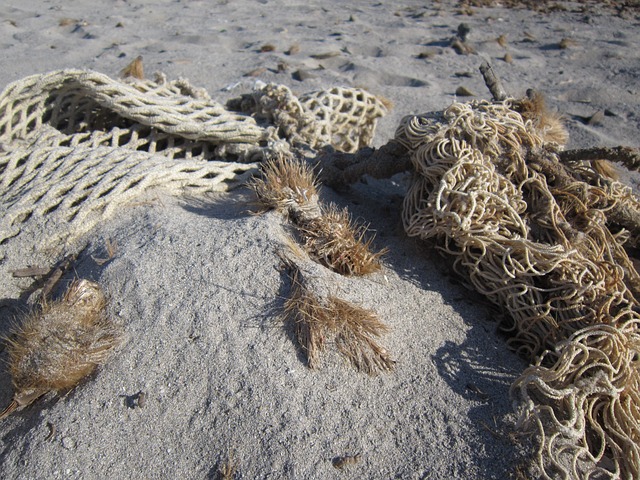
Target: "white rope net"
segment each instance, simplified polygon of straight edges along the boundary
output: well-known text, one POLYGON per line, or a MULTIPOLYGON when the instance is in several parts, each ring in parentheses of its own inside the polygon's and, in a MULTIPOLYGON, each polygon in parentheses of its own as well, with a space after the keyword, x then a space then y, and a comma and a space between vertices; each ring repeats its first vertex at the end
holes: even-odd
POLYGON ((99 221, 151 188, 158 187, 171 194, 223 191, 246 180, 256 169, 257 163, 277 151, 290 151, 288 139, 294 136, 314 148, 331 144, 339 138, 338 147, 371 140, 376 117, 384 112, 371 105, 373 96, 356 89, 339 89, 313 94, 307 99, 298 99, 285 87, 271 86, 272 90, 289 92, 286 98, 279 98, 277 104, 263 105, 261 124, 245 112, 234 112, 212 100, 204 90, 195 88, 184 80, 168 82, 161 74, 155 81, 133 79, 121 81, 93 71, 65 70, 29 77, 11 84, 0 95, 0 260, 4 255, 1 247, 7 240, 20 235, 24 242, 30 234, 32 243, 44 228, 48 243, 76 237, 90 230, 99 221), (284 141, 278 135, 283 112, 322 112, 322 121, 296 123, 288 126, 284 141), (334 102, 335 98, 347 98, 351 102, 334 102))
POLYGON ((308 93, 297 98, 287 86, 272 84, 268 84, 252 93, 245 95, 227 104, 235 109, 254 115, 278 127, 278 134, 293 144, 303 144, 315 149, 331 144, 338 151, 352 153, 370 144, 373 139, 377 119, 385 115, 388 109, 383 100, 359 88, 348 88, 334 87, 328 90, 308 93))
POLYGON ((119 207, 152 187, 161 186, 170 193, 227 189, 232 181, 236 182, 248 176, 255 164, 238 162, 249 160, 259 151, 258 142, 266 138, 266 131, 251 118, 229 112, 183 81, 167 83, 164 79, 126 83, 92 71, 66 70, 26 78, 8 86, 0 96, 0 192, 3 214, 0 220, 0 244, 19 234, 46 228, 48 242, 83 234, 119 207), (229 149, 234 151, 233 161, 219 161, 229 149))

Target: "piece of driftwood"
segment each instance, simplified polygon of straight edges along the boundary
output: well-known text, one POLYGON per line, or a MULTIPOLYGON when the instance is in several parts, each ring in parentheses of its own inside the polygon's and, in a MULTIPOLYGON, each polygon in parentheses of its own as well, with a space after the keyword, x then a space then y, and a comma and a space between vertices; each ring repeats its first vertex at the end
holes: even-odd
POLYGON ((48 274, 52 270, 47 267, 26 267, 11 271, 13 277, 19 278, 32 277, 43 276, 48 274))
POLYGON ((41 299, 47 299, 64 274, 71 269, 77 258, 78 254, 72 254, 67 256, 56 265, 49 273, 44 283, 41 294, 41 299))
POLYGON ((561 162, 606 160, 623 164, 627 169, 637 171, 640 169, 640 148, 624 146, 616 147, 594 147, 582 149, 567 150, 559 153, 559 158, 561 162))
POLYGON ((491 65, 487 62, 483 62, 479 68, 482 75, 485 83, 489 90, 492 96, 495 101, 504 101, 508 96, 499 78, 495 73, 491 65))
MULTIPOLYGON (((556 186, 563 188, 579 180, 572 176, 562 163, 553 160, 547 156, 538 154, 530 158, 529 161, 538 165, 541 171, 548 179, 552 178, 556 186)), ((611 209, 607 211, 607 218, 608 222, 625 228, 634 236, 640 236, 640 213, 629 205, 618 202, 611 209)), ((603 148, 599 150, 622 150, 629 149, 629 147, 617 147, 613 148, 603 148)), ((562 157, 563 152, 559 152, 558 156, 562 157)), ((603 157, 597 156, 596 155, 595 159, 599 159, 603 157)), ((596 150, 594 149, 584 149, 587 150, 596 150)), ((583 194, 587 195, 586 190, 583 194)), ((584 161, 588 158, 582 158, 584 161)), ((610 159, 613 157, 606 157, 610 159)))

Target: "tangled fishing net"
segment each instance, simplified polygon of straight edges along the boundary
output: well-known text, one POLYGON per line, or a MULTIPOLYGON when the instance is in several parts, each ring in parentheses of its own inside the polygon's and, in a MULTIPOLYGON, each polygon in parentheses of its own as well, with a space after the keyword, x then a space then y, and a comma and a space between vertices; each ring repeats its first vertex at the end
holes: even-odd
POLYGON ((477 290, 506 311, 512 324, 507 326, 514 349, 535 363, 515 383, 512 390, 520 409, 522 424, 536 424, 540 435, 539 465, 545 477, 639 478, 640 474, 640 399, 639 394, 640 342, 636 296, 638 275, 623 246, 634 233, 611 221, 623 208, 637 212, 639 204, 628 187, 601 176, 590 162, 559 163, 561 144, 566 137, 557 119, 526 99, 521 101, 455 103, 444 111, 403 119, 395 138, 408 149, 415 173, 403 207, 403 225, 409 235, 431 240, 453 260, 453 268, 477 290))
POLYGON ((46 231, 46 241, 53 243, 74 238, 86 232, 120 207, 151 188, 158 187, 171 194, 224 190, 244 181, 256 170, 257 164, 275 152, 290 150, 289 138, 294 137, 314 148, 330 144, 338 148, 353 148, 371 139, 376 118, 385 112, 374 97, 359 89, 334 89, 297 98, 284 87, 268 86, 259 95, 269 96, 271 91, 287 91, 287 96, 274 99, 274 104, 261 103, 260 116, 231 110, 212 100, 204 90, 195 88, 184 80, 168 81, 161 75, 154 81, 137 79, 115 80, 95 71, 64 70, 29 77, 9 85, 0 95, 0 259, 5 256, 1 249, 8 240, 19 235, 22 241, 42 246, 42 231, 46 231), (283 112, 298 113, 297 123, 285 125, 283 112))

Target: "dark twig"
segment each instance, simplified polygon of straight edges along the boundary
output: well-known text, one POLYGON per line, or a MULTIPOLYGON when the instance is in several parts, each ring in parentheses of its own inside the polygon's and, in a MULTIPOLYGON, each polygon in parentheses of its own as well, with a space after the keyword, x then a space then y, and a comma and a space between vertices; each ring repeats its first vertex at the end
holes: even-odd
POLYGON ((19 278, 30 277, 34 277, 47 275, 52 269, 45 267, 25 267, 27 268, 22 268, 11 271, 13 277, 19 278))
MULTIPOLYGON (((540 172, 559 189, 565 189, 577 181, 571 174, 567 167, 557 160, 557 154, 549 155, 540 152, 535 153, 527 160, 531 165, 535 165, 540 172)), ((616 202, 606 211, 607 223, 620 226, 628 230, 632 234, 627 244, 636 248, 640 237, 640 212, 630 204, 620 202, 616 202)), ((636 294, 640 294, 640 280, 636 274, 630 271, 624 266, 624 262, 620 262, 625 270, 625 276, 632 291, 636 294)), ((557 225, 563 230, 569 241, 574 242, 579 238, 579 234, 575 227, 567 223, 557 225)), ((587 202, 587 190, 583 190, 583 201, 587 202)))
POLYGON ((50 272, 44 284, 41 294, 41 299, 47 299, 47 298, 65 273, 70 270, 77 258, 77 255, 73 254, 67 256, 54 267, 50 272))
POLYGON ((559 153, 559 158, 562 163, 576 161, 607 160, 620 163, 630 170, 638 171, 640 168, 640 148, 636 148, 623 146, 617 147, 595 147, 583 149, 568 150, 559 153))
POLYGON ((505 100, 508 96, 507 92, 505 91, 499 78, 494 71, 491 65, 487 62, 483 62, 479 68, 482 75, 484 79, 485 83, 489 90, 492 96, 495 101, 501 101, 505 100))
MULTIPOLYGON (((633 236, 640 236, 640 213, 629 204, 624 204, 620 202, 616 202, 611 208, 607 210, 607 218, 608 222, 621 226, 630 231, 633 236)), ((567 170, 564 165, 547 157, 538 155, 529 161, 538 165, 548 179, 553 179, 556 186, 560 188, 564 188, 577 181, 567 170)), ((583 200, 586 201, 586 192, 583 200)), ((561 152, 560 155, 565 152, 561 152)))

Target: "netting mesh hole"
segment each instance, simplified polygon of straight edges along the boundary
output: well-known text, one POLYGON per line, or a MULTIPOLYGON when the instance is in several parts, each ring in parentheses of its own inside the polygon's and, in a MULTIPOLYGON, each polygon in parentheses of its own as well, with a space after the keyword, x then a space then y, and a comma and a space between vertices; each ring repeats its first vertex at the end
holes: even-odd
POLYGON ((76 207, 82 203, 87 199, 88 195, 87 193, 87 195, 83 195, 78 198, 71 203, 70 206, 72 208, 76 207))
POLYGON ((162 151, 167 149, 169 144, 167 139, 165 138, 161 138, 155 142, 155 151, 162 151))
POLYGON ((59 207, 61 203, 62 202, 60 202, 56 204, 52 206, 51 206, 44 210, 43 214, 46 215, 47 215, 56 211, 59 207))
POLYGON ((141 183, 142 179, 142 178, 138 179, 137 179, 129 183, 126 188, 127 190, 130 189, 134 188, 136 186, 141 183))
POLYGON ((116 143, 117 146, 125 146, 131 141, 132 137, 132 133, 130 132, 126 132, 126 133, 119 135, 115 143, 116 143))

